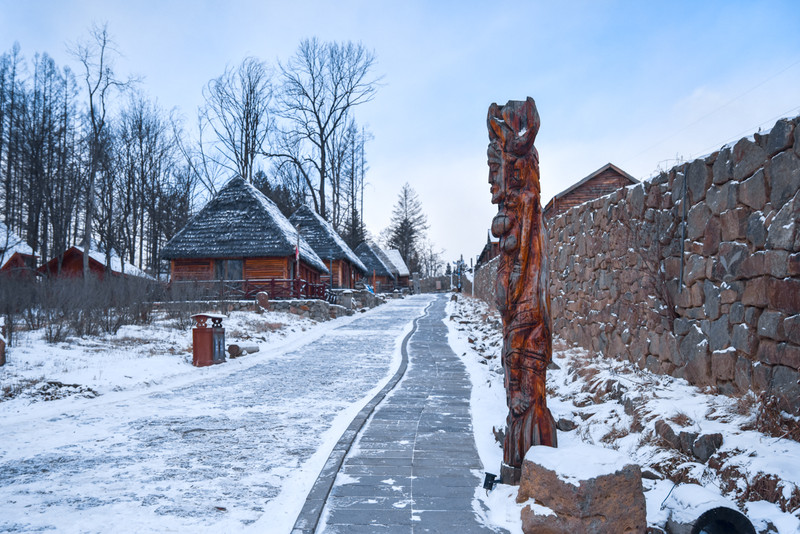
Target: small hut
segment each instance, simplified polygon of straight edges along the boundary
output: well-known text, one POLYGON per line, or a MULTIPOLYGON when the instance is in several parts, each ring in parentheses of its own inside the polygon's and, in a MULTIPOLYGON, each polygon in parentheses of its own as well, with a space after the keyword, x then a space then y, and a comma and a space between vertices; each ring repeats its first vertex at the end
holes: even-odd
POLYGON ((321 283, 321 276, 329 273, 324 263, 273 202, 251 184, 238 176, 230 180, 203 209, 163 247, 162 257, 170 261, 171 283, 224 281, 227 290, 248 297, 262 290, 268 291, 272 299, 296 296, 324 297, 324 287, 321 283))
POLYGON ((399 251, 395 249, 382 249, 382 251, 390 263, 394 266, 394 270, 397 277, 397 286, 404 288, 410 288, 410 272, 399 251))
MULTIPOLYGON (((153 280, 149 275, 135 266, 120 259, 116 253, 110 254, 110 268, 107 268, 107 256, 105 252, 90 249, 88 262, 90 273, 102 280, 109 270, 115 276, 121 275, 128 277, 135 277, 153 280)), ((83 273, 83 259, 85 248, 79 244, 68 249, 61 255, 53 258, 39 268, 39 272, 50 277, 81 277, 83 273)))
POLYGON ((499 255, 500 251, 499 246, 499 240, 493 240, 489 231, 487 231, 487 242, 479 255, 475 265, 475 273, 484 265, 499 255))
POLYGON ((555 195, 544 208, 543 213, 545 219, 551 219, 573 207, 611 193, 619 188, 638 183, 638 180, 615 165, 608 163, 602 167, 565 190, 555 195))
POLYGON ((0 272, 3 276, 28 277, 34 274, 36 270, 36 261, 37 257, 30 246, 9 229, 4 223, 0 222, 0 272))
POLYGON ((289 219, 305 240, 322 260, 327 263, 330 275, 322 277, 322 283, 327 284, 334 288, 353 288, 356 281, 367 274, 367 268, 357 255, 353 252, 330 224, 308 206, 304 205, 294 212, 289 219))
POLYGON ((394 287, 396 278, 393 272, 393 266, 387 265, 384 254, 380 250, 378 246, 365 241, 358 246, 355 251, 359 258, 364 264, 368 271, 367 277, 374 287, 376 292, 385 291, 391 291, 394 287))

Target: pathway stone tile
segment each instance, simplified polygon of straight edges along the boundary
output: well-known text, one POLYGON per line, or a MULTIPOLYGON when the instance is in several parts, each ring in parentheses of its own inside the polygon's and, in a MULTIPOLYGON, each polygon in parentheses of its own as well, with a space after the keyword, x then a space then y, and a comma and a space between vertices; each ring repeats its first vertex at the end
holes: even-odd
POLYGON ((317 532, 328 534, 349 533, 451 533, 465 534, 498 532, 480 523, 471 507, 476 489, 480 487, 483 468, 475 447, 469 405, 471 386, 464 367, 447 343, 447 329, 444 323, 446 299, 442 295, 433 302, 425 317, 417 319, 417 327, 407 345, 408 367, 403 378, 376 408, 343 462, 339 476, 328 497, 317 532))

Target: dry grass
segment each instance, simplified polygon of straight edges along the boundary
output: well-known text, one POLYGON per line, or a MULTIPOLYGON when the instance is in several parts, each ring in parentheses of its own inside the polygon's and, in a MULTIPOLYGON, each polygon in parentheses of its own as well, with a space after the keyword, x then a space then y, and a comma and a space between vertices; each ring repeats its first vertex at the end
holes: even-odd
POLYGON ((775 438, 786 438, 800 442, 800 424, 794 419, 784 415, 780 407, 779 399, 775 396, 764 393, 756 400, 756 415, 754 420, 743 428, 746 430, 756 430, 775 438))
POLYGON ((688 427, 694 425, 694 422, 689 416, 682 412, 679 412, 674 415, 668 418, 668 420, 682 427, 688 427))
POLYGON ((608 445, 613 449, 618 450, 619 446, 616 441, 630 434, 630 429, 624 428, 619 428, 615 424, 607 434, 600 438, 600 442, 604 443, 608 445))
POLYGON ((0 390, 0 402, 12 399, 26 390, 31 388, 44 381, 44 377, 37 377, 39 378, 22 379, 13 383, 5 385, 0 390))
POLYGON ((794 486, 788 497, 784 494, 784 488, 782 482, 774 474, 767 475, 763 473, 759 473, 751 478, 745 478, 746 487, 743 493, 739 497, 740 502, 751 502, 763 500, 776 504, 784 512, 793 512, 800 508, 800 488, 794 486))

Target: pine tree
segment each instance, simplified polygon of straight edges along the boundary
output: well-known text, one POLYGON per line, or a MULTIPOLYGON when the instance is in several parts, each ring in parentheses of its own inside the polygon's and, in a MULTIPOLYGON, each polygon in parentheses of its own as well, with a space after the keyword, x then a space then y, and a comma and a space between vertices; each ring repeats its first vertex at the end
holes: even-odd
POLYGON ((419 271, 419 253, 418 248, 428 228, 427 217, 423 212, 421 204, 416 193, 407 182, 402 188, 392 212, 392 216, 388 230, 387 246, 398 250, 406 264, 412 272, 419 271))

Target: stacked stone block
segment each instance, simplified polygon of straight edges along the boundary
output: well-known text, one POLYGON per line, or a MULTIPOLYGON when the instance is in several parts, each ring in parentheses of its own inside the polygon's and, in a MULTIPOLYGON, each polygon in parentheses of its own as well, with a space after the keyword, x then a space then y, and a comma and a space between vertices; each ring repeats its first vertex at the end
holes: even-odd
POLYGON ((800 117, 780 120, 770 132, 742 140, 704 158, 683 164, 644 182, 576 207, 549 222, 552 314, 555 334, 592 350, 638 363, 642 368, 684 378, 698 386, 712 386, 722 393, 767 392, 776 396, 784 408, 796 413, 800 410, 800 187, 800 117))

